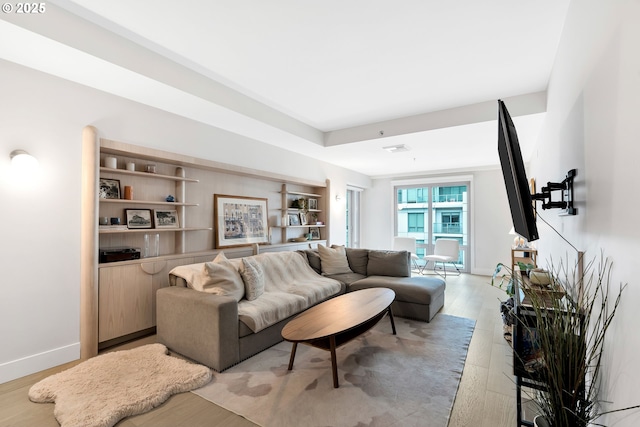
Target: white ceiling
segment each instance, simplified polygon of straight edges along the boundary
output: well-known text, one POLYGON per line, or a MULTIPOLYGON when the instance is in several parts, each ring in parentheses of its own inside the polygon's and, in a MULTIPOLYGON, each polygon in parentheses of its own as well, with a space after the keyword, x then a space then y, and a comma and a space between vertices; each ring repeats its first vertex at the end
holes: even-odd
POLYGON ((505 99, 516 124, 525 159, 529 158, 544 116, 546 88, 570 0, 515 1, 511 0, 402 0, 324 0, 316 3, 297 0, 190 0, 179 2, 156 0, 56 0, 47 4, 46 21, 26 20, 7 13, 3 17, 9 24, 0 25, 0 35, 54 52, 59 61, 47 61, 16 49, 0 48, 0 57, 235 132, 373 176, 401 175, 447 169, 489 167, 497 164, 496 99, 505 99), (391 154, 381 147, 405 143, 409 151, 391 154))

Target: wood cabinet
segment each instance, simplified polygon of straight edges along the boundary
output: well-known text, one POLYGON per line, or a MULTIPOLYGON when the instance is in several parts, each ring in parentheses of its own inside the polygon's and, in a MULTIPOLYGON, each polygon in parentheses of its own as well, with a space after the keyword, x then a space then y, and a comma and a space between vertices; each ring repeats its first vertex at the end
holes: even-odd
MULTIPOLYGON (((156 324, 155 313, 155 294, 158 289, 168 285, 168 273, 173 267, 194 262, 194 257, 174 256, 185 253, 186 233, 213 230, 207 226, 189 227, 191 209, 197 209, 200 204, 187 201, 187 185, 197 185, 199 180, 186 177, 185 167, 160 158, 137 157, 136 153, 114 150, 108 140, 100 140, 100 164, 116 163, 116 168, 103 166, 99 168, 100 182, 118 183, 120 198, 106 198, 103 191, 98 196, 100 218, 120 218, 120 225, 98 225, 99 250, 117 247, 135 248, 140 251, 141 260, 114 263, 104 262, 99 264, 98 284, 98 348, 105 348, 123 341, 154 332, 156 324), (127 211, 136 210, 148 212, 151 220, 150 228, 131 229, 127 227, 127 211), (178 221, 176 228, 160 228, 154 221, 155 211, 175 211, 178 221), (131 199, 123 199, 126 186, 131 199), (150 164, 155 173, 145 172, 150 164), (175 201, 166 200, 170 195, 175 201), (125 169, 126 164, 131 170, 125 169)), ((206 259, 213 259, 209 254, 206 259)))

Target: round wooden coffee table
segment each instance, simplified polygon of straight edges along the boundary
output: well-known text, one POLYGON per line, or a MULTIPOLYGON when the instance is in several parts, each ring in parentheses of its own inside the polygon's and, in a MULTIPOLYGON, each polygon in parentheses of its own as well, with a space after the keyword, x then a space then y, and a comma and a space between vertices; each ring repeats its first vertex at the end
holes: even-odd
POLYGON ((392 311, 390 306, 395 297, 395 291, 385 288, 372 288, 351 292, 331 299, 315 306, 305 311, 286 324, 282 331, 282 335, 284 339, 293 343, 288 369, 292 370, 298 342, 331 352, 332 369, 334 388, 339 388, 336 361, 336 349, 370 329, 388 313, 394 336, 396 332, 392 311))

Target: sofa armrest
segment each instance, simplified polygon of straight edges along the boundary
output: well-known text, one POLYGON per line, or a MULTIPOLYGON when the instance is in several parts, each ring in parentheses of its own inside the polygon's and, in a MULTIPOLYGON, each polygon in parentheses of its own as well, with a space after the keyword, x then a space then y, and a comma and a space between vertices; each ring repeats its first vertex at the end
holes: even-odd
POLYGON ((188 288, 178 287, 168 287, 157 290, 157 340, 173 351, 219 371, 226 369, 239 361, 238 316, 237 303, 234 298, 203 293, 188 288))

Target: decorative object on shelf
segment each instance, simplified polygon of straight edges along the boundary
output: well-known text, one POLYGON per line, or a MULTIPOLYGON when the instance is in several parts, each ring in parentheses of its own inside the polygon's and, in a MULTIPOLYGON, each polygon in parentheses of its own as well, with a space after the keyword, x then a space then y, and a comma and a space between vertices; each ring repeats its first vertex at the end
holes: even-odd
POLYGON ((306 211, 307 207, 307 200, 303 198, 298 198, 300 199, 294 199, 292 202, 290 207, 293 209, 299 209, 305 211, 306 211))
POLYGON ((318 201, 317 199, 309 198, 308 201, 308 209, 311 210, 317 210, 318 208, 318 201))
POLYGON ((133 162, 127 162, 126 165, 126 170, 129 171, 135 171, 135 163, 133 162))
POLYGON ((143 229, 152 228, 153 224, 150 209, 126 209, 127 227, 130 229, 143 229))
POLYGON ((121 219, 118 217, 111 217, 110 220, 110 224, 113 225, 120 225, 121 223, 121 219))
POLYGON ((300 216, 297 214, 288 214, 288 225, 291 226, 299 226, 300 224, 300 216))
POLYGON ((296 242, 303 242, 307 241, 307 237, 298 237, 296 238, 292 238, 291 241, 296 242))
POLYGON ((144 238, 143 257, 146 258, 151 257, 155 257, 159 256, 159 234, 144 234, 144 238))
POLYGON ((125 186, 124 189, 124 199, 129 200, 133 200, 133 187, 131 186, 125 186))
POLYGON ((168 202, 174 202, 176 201, 174 196, 172 195, 168 195, 165 200, 168 202))
POLYGON ((224 195, 214 194, 214 203, 215 244, 217 248, 237 246, 244 246, 259 243, 268 243, 267 198, 261 198, 224 195))
POLYGON ((311 227, 309 228, 310 234, 310 240, 316 240, 320 239, 320 231, 319 227, 311 227))
POLYGON ((154 216, 155 228, 179 228, 179 222, 178 215, 176 210, 165 210, 156 209, 154 212, 154 216))
POLYGON ((117 159, 114 157, 105 157, 104 162, 106 168, 115 169, 117 169, 117 159))
POLYGON ((108 199, 120 199, 120 181, 116 179, 111 179, 99 178, 99 190, 98 192, 99 198, 108 199))
POLYGON ((302 212, 299 214, 300 220, 300 224, 302 225, 306 225, 308 224, 307 213, 302 212))
POLYGON ((515 229, 516 228, 512 227, 509 232, 509 235, 515 236, 514 238, 513 247, 516 248, 520 248, 525 247, 526 241, 526 239, 525 239, 517 233, 516 234, 515 229))
POLYGON ((99 225, 109 225, 109 217, 100 217, 99 220, 99 225))
POLYGON ((156 173, 156 165, 154 164, 149 164, 147 165, 146 166, 146 172, 149 173, 156 173))

